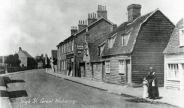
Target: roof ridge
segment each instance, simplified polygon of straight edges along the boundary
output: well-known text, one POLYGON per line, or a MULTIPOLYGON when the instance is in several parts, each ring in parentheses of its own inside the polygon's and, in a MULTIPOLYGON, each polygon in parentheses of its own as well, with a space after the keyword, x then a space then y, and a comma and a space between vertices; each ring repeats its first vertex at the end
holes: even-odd
POLYGON ((155 10, 140 17, 143 17, 147 15, 149 15, 149 16, 146 17, 140 24, 139 28, 138 28, 138 31, 136 35, 136 38, 135 41, 134 41, 132 49, 129 51, 132 52, 134 48, 137 39, 137 36, 139 34, 140 29, 143 23, 146 22, 154 13, 156 13, 159 9, 158 8, 155 10), (149 14, 150 14, 150 15, 149 14))
MULTIPOLYGON (((113 25, 114 23, 107 19, 103 17, 99 18, 101 19, 98 19, 90 25, 89 25, 80 31, 74 34, 74 36, 75 36, 80 33, 87 28, 93 25, 99 21, 103 19, 107 21, 108 22, 113 25)), ((72 36, 72 35, 68 37, 58 44, 57 47, 61 44, 60 43, 64 42, 64 41, 72 36)))
POLYGON ((82 30, 74 34, 75 35, 76 35, 84 30, 89 27, 93 25, 99 21, 103 19, 112 24, 113 25, 115 23, 113 23, 109 20, 103 17, 101 17, 101 18, 97 20, 90 25, 89 25, 82 30))
POLYGON ((26 51, 24 50, 20 50, 28 57, 34 58, 26 51))

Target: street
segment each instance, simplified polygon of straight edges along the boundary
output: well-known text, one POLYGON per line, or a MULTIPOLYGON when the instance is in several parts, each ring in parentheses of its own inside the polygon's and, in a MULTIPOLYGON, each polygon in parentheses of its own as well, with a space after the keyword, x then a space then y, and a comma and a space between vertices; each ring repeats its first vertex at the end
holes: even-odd
POLYGON ((10 81, 9 82, 8 86, 9 86, 8 90, 9 92, 10 98, 13 108, 144 108, 174 108, 174 106, 172 106, 165 104, 156 103, 152 103, 145 101, 141 101, 141 99, 139 103, 135 97, 115 95, 116 94, 111 94, 105 91, 100 90, 86 86, 60 78, 47 74, 46 74, 44 69, 40 69, 38 70, 32 70, 26 71, 22 73, 11 75, 8 76, 10 81))

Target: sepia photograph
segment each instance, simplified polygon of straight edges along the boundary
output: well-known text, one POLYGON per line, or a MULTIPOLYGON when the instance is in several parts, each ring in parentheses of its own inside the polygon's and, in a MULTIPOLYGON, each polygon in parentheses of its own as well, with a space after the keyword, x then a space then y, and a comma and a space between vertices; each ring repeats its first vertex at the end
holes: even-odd
POLYGON ((184 108, 184 14, 184 0, 0 0, 0 108, 184 108))

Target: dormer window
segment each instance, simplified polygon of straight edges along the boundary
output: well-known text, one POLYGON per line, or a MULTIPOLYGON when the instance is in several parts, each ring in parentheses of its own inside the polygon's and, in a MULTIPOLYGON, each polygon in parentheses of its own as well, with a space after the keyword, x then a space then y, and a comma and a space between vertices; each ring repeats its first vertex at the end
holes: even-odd
POLYGON ((104 49, 105 44, 104 44, 98 47, 98 55, 101 56, 104 49))
POLYGON ((122 34, 122 46, 126 46, 128 42, 131 32, 131 29, 130 31, 124 34, 122 34))
POLYGON ((180 47, 183 47, 184 45, 184 28, 182 28, 181 30, 180 28, 179 35, 180 47))
POLYGON ((112 48, 115 41, 115 40, 117 33, 115 34, 110 38, 108 40, 108 48, 112 48))

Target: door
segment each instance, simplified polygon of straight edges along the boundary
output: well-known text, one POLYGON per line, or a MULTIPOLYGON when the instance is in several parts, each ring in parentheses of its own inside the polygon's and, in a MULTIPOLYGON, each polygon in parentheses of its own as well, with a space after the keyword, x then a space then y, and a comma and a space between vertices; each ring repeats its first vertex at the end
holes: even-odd
POLYGON ((126 60, 126 79, 127 83, 131 83, 131 73, 130 60, 126 60))
POLYGON ((80 69, 81 77, 85 77, 85 64, 84 63, 80 63, 80 67, 79 65, 80 69))
POLYGON ((105 77, 105 62, 102 62, 102 80, 104 83, 105 77))
POLYGON ((182 90, 184 90, 184 64, 180 64, 182 65, 181 73, 181 77, 180 88, 182 90))

